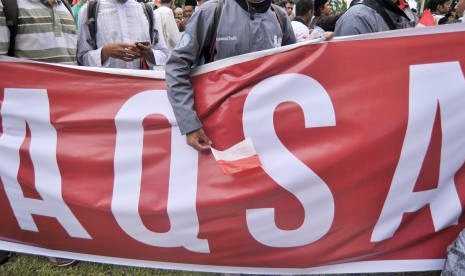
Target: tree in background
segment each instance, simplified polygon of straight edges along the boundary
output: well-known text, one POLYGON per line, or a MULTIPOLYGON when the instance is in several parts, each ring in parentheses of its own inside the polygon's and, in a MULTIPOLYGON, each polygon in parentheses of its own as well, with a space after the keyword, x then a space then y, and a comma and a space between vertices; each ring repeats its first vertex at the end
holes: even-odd
POLYGON ((348 7, 347 2, 346 0, 331 0, 329 3, 331 7, 331 10, 333 14, 338 14, 346 11, 348 7))
POLYGON ((181 7, 182 8, 184 6, 185 0, 175 0, 175 6, 177 7, 181 7))

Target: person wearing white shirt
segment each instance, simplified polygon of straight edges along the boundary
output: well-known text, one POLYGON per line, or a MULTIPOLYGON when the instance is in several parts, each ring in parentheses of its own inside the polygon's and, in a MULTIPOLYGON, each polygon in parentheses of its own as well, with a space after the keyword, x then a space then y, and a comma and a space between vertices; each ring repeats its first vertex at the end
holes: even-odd
POLYGON ((325 31, 319 27, 315 25, 315 29, 309 29, 308 25, 309 25, 313 16, 314 4, 313 0, 298 0, 295 6, 296 13, 295 17, 291 23, 297 42, 301 42, 303 41, 322 38, 328 40, 333 37, 333 33, 329 32, 325 33, 325 31))
MULTIPOLYGON (((97 12, 95 16, 96 24, 96 48, 89 44, 89 29, 86 24, 88 16, 88 3, 81 9, 79 14, 78 43, 78 60, 83 66, 134 69, 142 69, 142 57, 146 61, 148 66, 151 68, 156 65, 165 65, 169 52, 164 41, 163 36, 158 36, 158 43, 153 43, 150 38, 149 23, 144 6, 140 3, 134 0, 98 0, 97 12)), ((159 29, 159 23, 154 19, 154 28, 159 29)))
POLYGON ((169 50, 172 51, 177 44, 179 43, 181 36, 175 20, 173 11, 174 5, 174 0, 161 0, 161 6, 154 11, 154 16, 159 23, 160 29, 158 29, 160 36, 164 36, 163 37, 169 50))
POLYGON ((439 22, 443 20, 443 17, 447 23, 447 18, 444 18, 449 11, 451 3, 451 0, 429 0, 428 7, 430 10, 436 22, 436 26, 437 25, 441 23, 439 22))

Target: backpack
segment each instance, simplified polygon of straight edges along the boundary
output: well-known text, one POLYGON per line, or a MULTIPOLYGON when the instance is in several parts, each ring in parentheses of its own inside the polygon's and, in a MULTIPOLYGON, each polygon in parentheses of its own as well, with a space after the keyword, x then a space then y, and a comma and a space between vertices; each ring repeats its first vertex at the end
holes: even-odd
MULTIPOLYGON (((6 20, 6 24, 9 29, 10 33, 10 42, 8 52, 8 56, 14 56, 15 45, 15 41, 17 33, 18 23, 18 16, 19 18, 17 0, 2 0, 3 8, 6 20)), ((61 3, 63 3, 72 15, 73 16, 72 8, 71 7, 67 0, 62 0, 61 3)))
MULTIPOLYGON (((89 32, 88 31, 89 36, 85 40, 95 49, 97 49, 96 40, 96 35, 97 29, 96 24, 97 20, 99 0, 89 0, 87 4, 87 21, 84 23, 87 25, 89 32)), ((149 31, 151 43, 154 45, 158 43, 158 30, 154 27, 153 16, 153 8, 149 4, 141 2, 140 4, 143 6, 144 13, 149 23, 149 31)))
POLYGON ((383 19, 388 26, 390 30, 394 30, 397 29, 396 25, 392 19, 381 5, 375 0, 356 0, 351 3, 350 7, 354 6, 358 4, 362 4, 371 8, 377 12, 383 19))
MULTIPOLYGON (((377 12, 383 19, 388 26, 390 30, 394 30, 398 28, 392 18, 388 15, 387 11, 384 9, 383 5, 376 0, 356 0, 351 3, 350 7, 354 6, 358 4, 362 4, 371 8, 377 12)), ((406 14, 403 11, 399 12, 395 10, 389 9, 396 13, 410 20, 406 14)), ((386 0, 389 1, 391 0, 386 0)))
MULTIPOLYGON (((213 24, 214 32, 213 32, 210 40, 210 44, 205 46, 201 54, 204 58, 205 63, 212 62, 216 53, 216 36, 219 20, 225 0, 218 0, 217 6, 216 6, 213 20, 213 24)), ((277 5, 271 2, 271 8, 275 13, 283 34, 283 42, 286 39, 286 35, 284 23, 287 19, 287 15, 283 12, 279 12, 281 8, 277 5)))

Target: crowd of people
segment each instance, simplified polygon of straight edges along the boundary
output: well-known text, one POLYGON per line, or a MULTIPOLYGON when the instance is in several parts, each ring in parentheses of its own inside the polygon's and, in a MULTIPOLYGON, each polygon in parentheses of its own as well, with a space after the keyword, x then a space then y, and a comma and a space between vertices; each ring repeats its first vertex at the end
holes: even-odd
MULTIPOLYGON (((65 0, 1 0, 0 5, 0 54, 36 61, 96 67, 136 69, 151 69, 157 66, 165 66, 168 93, 181 133, 186 135, 187 143, 197 150, 209 150, 211 142, 203 128, 194 107, 194 91, 189 79, 193 67, 210 62, 238 55, 282 46, 313 39, 329 40, 334 36, 354 35, 415 27, 418 22, 417 7, 410 4, 405 0, 354 0, 347 11, 339 13, 332 12, 329 0, 285 0, 277 2, 270 0, 185 0, 182 7, 176 7, 174 0, 161 0, 158 5, 135 0, 74 0, 70 3, 65 0), (15 18, 11 10, 19 11, 15 18)), ((437 25, 463 21, 463 12, 465 8, 465 0, 459 0, 451 13, 451 0, 429 0, 428 4, 437 25)), ((75 260, 49 258, 58 265, 71 265, 75 260)), ((0 263, 8 261, 11 252, 0 251, 0 263)))
MULTIPOLYGON (((183 7, 176 7, 174 0, 158 0, 157 6, 152 0, 46 0, 42 1, 20 0, 2 0, 2 3, 16 3, 16 9, 20 9, 20 17, 30 19, 26 25, 26 19, 13 18, 8 29, 5 19, 6 10, 15 8, 5 6, 5 11, 0 18, 0 54, 38 61, 88 66, 136 69, 145 69, 166 64, 170 55, 182 39, 188 24, 201 28, 194 38, 198 41, 206 33, 220 29, 224 16, 217 22, 218 26, 213 26, 207 22, 198 27, 194 22, 204 21, 203 14, 211 15, 208 10, 232 10, 240 7, 249 19, 247 28, 242 30, 251 30, 254 17, 273 12, 276 18, 271 18, 279 32, 277 38, 296 38, 285 43, 292 43, 310 39, 323 38, 329 39, 333 36, 344 36, 414 27, 418 23, 417 7, 411 7, 406 0, 353 0, 350 7, 346 12, 334 13, 328 0, 200 0, 184 0, 183 7), (50 25, 38 27, 37 14, 32 14, 31 10, 36 10, 42 17, 50 19, 50 25), (286 17, 281 17, 274 7, 281 7, 286 17), (88 1, 97 3, 90 12, 88 1), (219 2, 224 3, 225 8, 217 8, 219 2), (281 27, 291 21, 287 30, 281 27), (207 1, 212 1, 217 4, 211 3, 202 9, 207 1), (292 31, 294 35, 286 35, 287 31, 292 31), (196 13, 195 20, 189 20, 196 13), (111 16, 119 13, 119 17, 111 16)), ((456 6, 455 13, 451 12, 451 0, 428 0, 427 5, 438 25, 461 21, 463 16, 464 0, 459 0, 456 6)), ((256 47, 255 43, 249 43, 251 48, 234 52, 234 55, 284 45, 280 43, 270 43, 266 46, 256 47)), ((215 59, 224 58, 220 49, 226 42, 222 40, 215 47, 215 59)), ((232 13, 230 30, 241 25, 237 19, 239 14, 232 13)), ((228 43, 239 47, 242 42, 237 40, 228 43)), ((201 41, 197 44, 210 43, 211 38, 206 41, 201 41)), ((216 40, 223 34, 216 32, 216 40)), ((188 32, 183 42, 192 34, 188 32)), ((248 40, 253 39, 249 36, 243 38, 248 40)), ((1 12, 4 5, 0 4, 1 12)), ((202 64, 194 61, 195 65, 202 64)), ((259 44, 266 44, 261 40, 259 44)))

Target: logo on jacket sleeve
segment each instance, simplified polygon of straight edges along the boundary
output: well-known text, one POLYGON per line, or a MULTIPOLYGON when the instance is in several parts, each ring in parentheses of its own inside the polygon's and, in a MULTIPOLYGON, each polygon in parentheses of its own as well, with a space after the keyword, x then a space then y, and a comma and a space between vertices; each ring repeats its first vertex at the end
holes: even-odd
POLYGON ((178 48, 182 48, 186 46, 190 43, 191 39, 191 37, 188 33, 184 33, 179 43, 178 44, 178 48))

